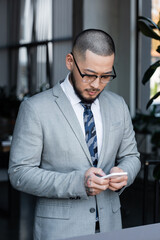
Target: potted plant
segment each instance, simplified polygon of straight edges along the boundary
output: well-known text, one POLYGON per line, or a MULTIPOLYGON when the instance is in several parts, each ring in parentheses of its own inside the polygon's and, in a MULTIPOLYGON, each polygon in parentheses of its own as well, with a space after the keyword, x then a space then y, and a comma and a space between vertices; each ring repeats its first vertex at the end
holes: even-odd
MULTIPOLYGON (((160 96, 160 91, 156 91, 146 105, 146 109, 147 109, 152 106, 152 110, 150 114, 151 115, 137 114, 135 118, 134 120, 133 118, 133 122, 135 129, 135 131, 142 131, 143 133, 147 133, 151 134, 151 143, 153 147, 153 152, 157 153, 160 148, 160 118, 155 115, 156 108, 153 104, 154 100, 160 96)), ((160 19, 157 24, 151 20, 152 19, 146 17, 140 16, 138 19, 138 26, 141 33, 145 35, 145 36, 155 40, 160 41, 160 19)), ((160 58, 159 60, 155 62, 151 65, 149 67, 145 72, 143 77, 142 82, 145 85, 150 79, 158 67, 160 67, 160 58)), ((157 164, 154 170, 153 174, 156 179, 160 179, 160 164, 157 164)), ((159 45, 156 50, 159 55, 160 53, 160 45, 159 45)))

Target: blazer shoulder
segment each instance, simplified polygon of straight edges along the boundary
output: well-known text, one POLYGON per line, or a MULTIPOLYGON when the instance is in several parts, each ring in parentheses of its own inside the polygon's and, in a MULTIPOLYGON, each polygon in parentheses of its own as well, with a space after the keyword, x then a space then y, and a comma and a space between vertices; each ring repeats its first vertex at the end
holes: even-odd
POLYGON ((126 103, 123 97, 119 95, 108 90, 107 90, 103 91, 102 97, 101 95, 100 97, 100 104, 102 107, 103 109, 105 106, 106 112, 107 110, 115 116, 115 114, 118 116, 122 116, 124 112, 124 115, 128 115, 129 111, 129 107, 126 103))
POLYGON ((48 114, 54 110, 59 109, 57 106, 58 97, 59 99, 60 97, 61 101, 65 101, 67 97, 65 95, 60 85, 61 84, 56 84, 54 87, 39 93, 38 93, 31 97, 25 100, 21 103, 21 108, 26 109, 30 109, 30 110, 35 112, 40 115, 47 114, 48 114))
POLYGON ((56 101, 57 97, 60 97, 58 96, 63 95, 63 90, 61 89, 60 84, 56 84, 55 86, 49 89, 42 92, 38 93, 27 99, 27 102, 32 105, 34 106, 35 105, 41 105, 49 103, 54 103, 56 101))
POLYGON ((104 90, 100 98, 104 100, 105 101, 109 102, 111 105, 114 104, 119 104, 117 105, 121 104, 125 104, 125 102, 122 96, 119 95, 113 92, 108 90, 104 90))

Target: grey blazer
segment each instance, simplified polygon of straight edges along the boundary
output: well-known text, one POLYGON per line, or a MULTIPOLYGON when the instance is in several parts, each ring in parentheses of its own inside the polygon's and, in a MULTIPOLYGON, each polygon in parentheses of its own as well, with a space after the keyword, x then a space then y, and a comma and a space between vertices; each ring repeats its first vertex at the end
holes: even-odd
MULTIPOLYGON (((57 84, 54 88, 36 95, 26 100, 21 104, 14 131, 11 149, 9 168, 10 181, 15 188, 21 191, 37 196, 37 200, 35 214, 34 240, 47 240, 60 239, 82 235, 92 234, 95 232, 96 204, 98 208, 100 225, 100 231, 105 232, 121 228, 121 220, 119 194, 108 189, 96 196, 87 196, 84 185, 84 175, 86 170, 93 166, 89 152, 81 128, 70 103, 59 84, 57 84)), ((102 168, 107 175, 111 168, 116 165, 128 173, 128 186, 132 184, 140 168, 139 154, 137 150, 132 124, 128 109, 123 99, 119 96, 111 92, 104 90, 99 99, 103 125, 103 143, 98 163, 98 167, 102 168)))

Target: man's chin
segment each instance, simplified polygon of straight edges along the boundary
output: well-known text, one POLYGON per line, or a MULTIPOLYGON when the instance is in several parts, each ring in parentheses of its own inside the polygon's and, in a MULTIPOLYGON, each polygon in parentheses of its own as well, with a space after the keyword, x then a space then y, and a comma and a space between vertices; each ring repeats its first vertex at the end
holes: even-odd
POLYGON ((92 104, 97 98, 99 96, 95 96, 97 97, 91 98, 81 97, 81 99, 83 102, 92 104))

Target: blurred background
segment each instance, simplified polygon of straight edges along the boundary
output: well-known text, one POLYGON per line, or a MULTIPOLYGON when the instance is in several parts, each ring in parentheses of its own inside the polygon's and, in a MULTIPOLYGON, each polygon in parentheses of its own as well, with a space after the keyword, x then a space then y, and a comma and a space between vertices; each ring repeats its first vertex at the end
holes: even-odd
POLYGON ((89 28, 96 28, 101 29, 107 32, 113 37, 116 47, 116 53, 115 66, 117 77, 107 88, 124 97, 130 111, 132 118, 137 140, 138 148, 141 154, 142 168, 133 185, 124 191, 121 197, 123 228, 125 228, 160 222, 159 193, 160 165, 160 102, 159 98, 160 84, 160 49, 159 45, 160 37, 160 0, 56 0, 0 0, 0 239, 5 240, 9 239, 26 240, 32 240, 32 235, 35 197, 14 190, 10 185, 7 172, 10 147, 15 122, 20 103, 25 99, 39 92, 52 87, 60 80, 64 79, 67 73, 65 65, 65 57, 67 53, 71 51, 73 39, 80 31, 89 28))

